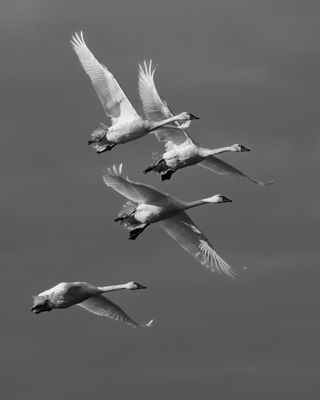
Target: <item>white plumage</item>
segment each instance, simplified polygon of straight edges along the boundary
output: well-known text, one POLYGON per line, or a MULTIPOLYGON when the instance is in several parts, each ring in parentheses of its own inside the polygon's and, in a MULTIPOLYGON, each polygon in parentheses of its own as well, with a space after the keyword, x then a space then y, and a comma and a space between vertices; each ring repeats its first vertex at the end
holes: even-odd
POLYGON ((130 200, 129 212, 127 212, 127 207, 121 211, 118 217, 115 221, 121 221, 130 232, 130 239, 135 239, 149 224, 159 222, 161 227, 188 252, 192 255, 202 264, 212 271, 217 271, 234 278, 236 274, 229 264, 222 259, 213 248, 211 244, 206 237, 199 229, 185 212, 186 209, 209 203, 220 203, 232 201, 223 196, 218 195, 192 202, 185 202, 167 194, 159 191, 152 187, 141 183, 133 182, 122 176, 122 163, 118 168, 115 166, 107 171, 103 178, 106 185, 112 188, 123 196, 130 200))
MULTIPOLYGON (((238 144, 211 150, 200 146, 190 138, 186 131, 182 129, 178 122, 175 122, 176 128, 165 127, 155 133, 158 140, 164 144, 165 150, 161 157, 144 171, 145 173, 154 172, 161 175, 162 180, 169 179, 173 173, 179 169, 196 164, 209 169, 219 174, 226 174, 240 177, 244 177, 257 184, 262 185, 273 183, 259 181, 250 177, 236 168, 214 156, 225 152, 239 152, 250 151, 245 146, 238 144)), ((139 92, 145 114, 149 118, 155 121, 159 121, 165 118, 169 118, 172 114, 165 101, 161 99, 155 86, 154 79, 155 68, 152 67, 151 60, 148 65, 145 61, 143 66, 139 65, 139 92)))
POLYGON ((111 118, 112 125, 108 128, 104 123, 91 134, 91 140, 87 143, 94 147, 98 153, 110 150, 118 144, 126 143, 144 136, 151 132, 175 121, 183 122, 185 127, 189 125, 191 119, 198 119, 193 115, 186 112, 160 120, 154 121, 150 121, 142 118, 137 113, 122 89, 114 76, 108 69, 108 68, 100 63, 91 52, 85 42, 81 31, 79 36, 76 32, 72 38, 71 43, 85 71, 89 76, 107 116, 111 118))
POLYGON ((46 311, 50 311, 53 309, 62 309, 77 305, 96 315, 108 317, 128 324, 137 327, 148 326, 152 325, 153 319, 144 325, 140 325, 130 317, 117 305, 101 294, 104 293, 123 289, 130 290, 144 289, 147 287, 135 282, 129 282, 125 284, 106 286, 101 286, 97 287, 85 282, 62 282, 34 297, 32 311, 37 314, 46 311))

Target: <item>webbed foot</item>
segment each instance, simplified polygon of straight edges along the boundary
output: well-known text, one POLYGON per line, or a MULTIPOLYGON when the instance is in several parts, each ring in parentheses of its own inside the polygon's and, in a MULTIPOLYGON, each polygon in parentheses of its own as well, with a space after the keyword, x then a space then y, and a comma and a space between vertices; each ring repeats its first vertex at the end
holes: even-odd
POLYGON ((147 226, 147 225, 141 228, 137 228, 130 231, 130 235, 128 239, 129 240, 134 240, 144 231, 147 226))
POLYGON ((161 173, 161 179, 162 181, 166 180, 170 180, 171 177, 175 171, 171 170, 167 170, 165 173, 161 173))

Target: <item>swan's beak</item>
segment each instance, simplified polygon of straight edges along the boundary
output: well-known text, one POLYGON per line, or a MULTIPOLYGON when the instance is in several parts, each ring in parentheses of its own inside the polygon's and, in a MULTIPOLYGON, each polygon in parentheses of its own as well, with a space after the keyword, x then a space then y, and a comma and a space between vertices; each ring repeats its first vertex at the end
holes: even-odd
POLYGON ((222 196, 223 203, 224 202, 231 202, 233 201, 225 196, 222 196))
POLYGON ((251 151, 251 150, 242 145, 241 146, 241 151, 243 152, 247 152, 251 151))
POLYGON ((147 287, 142 285, 138 283, 136 283, 137 287, 137 289, 147 289, 147 287))
POLYGON ((196 119, 200 119, 200 118, 190 113, 189 112, 190 118, 190 120, 196 119))

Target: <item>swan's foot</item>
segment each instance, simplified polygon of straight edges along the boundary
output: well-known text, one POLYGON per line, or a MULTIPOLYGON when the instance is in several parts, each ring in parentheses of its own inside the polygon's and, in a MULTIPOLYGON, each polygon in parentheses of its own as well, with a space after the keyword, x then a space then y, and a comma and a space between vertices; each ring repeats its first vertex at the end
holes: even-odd
POLYGON ((120 216, 114 219, 114 222, 116 222, 120 221, 122 223, 127 219, 132 216, 134 215, 135 211, 135 209, 132 213, 120 215, 120 216))
POLYGON ((145 226, 131 230, 130 232, 130 236, 129 236, 128 240, 134 240, 145 230, 148 225, 146 224, 145 226))
POLYGON ((170 180, 170 179, 172 175, 175 171, 168 169, 170 170, 168 170, 163 173, 161 173, 161 179, 162 181, 166 180, 170 180))
POLYGON ((155 162, 143 171, 144 174, 147 174, 148 172, 152 172, 160 174, 160 173, 165 172, 168 168, 164 159, 161 159, 155 162))
POLYGON ((144 174, 146 174, 154 170, 154 166, 150 166, 144 170, 143 173, 144 174))

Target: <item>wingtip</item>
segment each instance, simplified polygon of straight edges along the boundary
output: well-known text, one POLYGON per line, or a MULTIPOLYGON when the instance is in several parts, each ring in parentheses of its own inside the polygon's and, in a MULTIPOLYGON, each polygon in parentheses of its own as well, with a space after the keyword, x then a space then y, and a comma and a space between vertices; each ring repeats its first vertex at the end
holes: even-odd
POLYGON ((71 36, 71 40, 70 41, 73 47, 82 46, 80 45, 85 44, 84 38, 83 36, 83 32, 82 29, 79 33, 77 32, 73 32, 75 33, 71 36))
POLYGON ((110 168, 109 166, 103 174, 102 178, 104 182, 104 183, 108 184, 108 179, 110 176, 122 176, 123 167, 123 163, 118 164, 120 165, 113 164, 110 168))
POLYGON ((272 185, 274 182, 274 180, 271 180, 266 182, 255 179, 249 176, 247 176, 245 177, 251 181, 251 182, 255 183, 260 186, 265 186, 272 185))
POLYGON ((154 318, 153 320, 152 318, 149 322, 144 325, 144 327, 153 327, 154 318))

